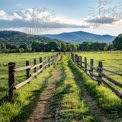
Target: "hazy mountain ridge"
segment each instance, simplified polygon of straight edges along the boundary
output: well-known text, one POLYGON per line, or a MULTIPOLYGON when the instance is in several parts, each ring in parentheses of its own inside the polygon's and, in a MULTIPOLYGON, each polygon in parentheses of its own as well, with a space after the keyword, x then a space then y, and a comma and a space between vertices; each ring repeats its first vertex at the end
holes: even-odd
MULTIPOLYGON (((31 43, 35 40, 41 41, 39 42, 45 42, 52 41, 54 40, 47 37, 38 35, 34 35, 21 32, 17 31, 0 31, 0 43, 11 43, 19 45, 24 44, 33 44, 31 43)), ((58 41, 57 39, 56 41, 58 41)))
POLYGON ((21 32, 17 31, 0 31, 0 43, 7 43, 20 44, 18 45, 23 44, 30 44, 35 40, 37 40, 42 42, 55 41, 53 40, 57 41, 61 40, 64 41, 71 43, 81 43, 85 41, 91 41, 108 42, 112 42, 115 38, 114 36, 108 35, 101 35, 89 33, 81 31, 75 32, 66 33, 56 34, 48 35, 50 34, 44 35, 34 35, 21 32))
POLYGON ((64 33, 58 34, 48 34, 44 36, 54 39, 57 39, 62 40, 67 42, 76 43, 81 43, 85 41, 92 41, 107 42, 112 42, 115 38, 115 36, 108 35, 106 34, 107 35, 102 35, 90 33, 81 31, 79 31, 75 32, 64 33))

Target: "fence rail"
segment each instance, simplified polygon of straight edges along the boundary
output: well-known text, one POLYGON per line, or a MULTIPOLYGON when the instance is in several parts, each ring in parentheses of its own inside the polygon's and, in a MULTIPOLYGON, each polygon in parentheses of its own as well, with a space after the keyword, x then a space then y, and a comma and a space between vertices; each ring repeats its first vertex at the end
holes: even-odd
POLYGON ((14 62, 9 62, 8 65, 9 75, 8 73, 9 79, 8 78, 9 86, 9 90, 8 99, 9 101, 13 101, 14 91, 15 90, 19 89, 19 88, 28 83, 34 78, 32 77, 35 77, 41 72, 48 67, 50 67, 50 65, 57 61, 58 57, 58 54, 55 55, 47 58, 46 59, 45 57, 43 61, 41 56, 39 59, 39 64, 36 64, 36 59, 34 59, 34 66, 28 65, 30 64, 29 61, 26 61, 25 64, 27 65, 22 67, 16 68, 16 63, 14 62), (18 72, 23 71, 26 70, 26 80, 21 82, 22 83, 20 83, 16 85, 15 84, 16 80, 15 82, 15 73, 18 72), (32 74, 31 71, 34 70, 34 71, 32 74), (37 71, 37 67, 39 67, 39 68, 37 71))
POLYGON ((118 72, 111 71, 107 69, 103 68, 103 63, 100 61, 99 60, 98 66, 95 67, 94 64, 94 59, 90 59, 90 64, 87 63, 87 59, 88 58, 84 57, 84 61, 83 62, 83 57, 81 56, 79 56, 76 54, 71 53, 71 57, 74 63, 81 69, 90 77, 94 80, 98 81, 98 85, 102 84, 101 83, 103 84, 111 90, 121 99, 122 99, 122 93, 115 88, 110 84, 108 83, 111 83, 121 88, 122 88, 122 83, 119 82, 113 79, 109 76, 104 73, 103 72, 105 71, 111 73, 115 75, 122 76, 122 74, 120 73, 116 73, 118 72), (96 73, 93 72, 96 71, 96 73), (105 81, 107 80, 108 82, 105 81), (91 69, 88 69, 89 68, 91 69))

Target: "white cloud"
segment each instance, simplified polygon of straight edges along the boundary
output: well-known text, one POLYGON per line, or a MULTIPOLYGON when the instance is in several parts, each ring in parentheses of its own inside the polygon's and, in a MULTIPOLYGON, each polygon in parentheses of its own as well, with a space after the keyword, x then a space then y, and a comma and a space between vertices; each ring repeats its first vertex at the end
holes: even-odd
POLYGON ((1 10, 0 11, 0 15, 1 17, 6 15, 5 11, 1 10))
POLYGON ((8 15, 7 15, 5 11, 1 10, 0 11, 0 20, 6 20, 10 21, 14 19, 14 16, 8 15))
POLYGON ((16 19, 23 19, 21 16, 14 12, 13 15, 16 19))
POLYGON ((106 26, 107 30, 103 29, 106 33, 108 30, 108 28, 116 28, 120 30, 120 27, 122 27, 122 23, 121 21, 111 17, 88 17, 81 20, 76 20, 74 19, 56 15, 55 12, 50 12, 45 9, 41 9, 35 8, 33 9, 28 9, 20 11, 14 11, 12 15, 8 15, 5 11, 1 10, 0 11, 0 29, 11 30, 11 29, 14 30, 22 31, 30 33, 45 33, 49 31, 50 33, 55 31, 58 32, 62 32, 61 30, 67 31, 80 30, 87 30, 87 31, 91 30, 94 32, 96 32, 101 29, 101 33, 102 31, 101 27, 97 27, 96 31, 91 28, 94 24, 98 24, 103 27, 105 28, 106 26))
POLYGON ((14 11, 12 15, 8 15, 5 11, 1 10, 0 11, 0 27, 3 28, 20 28, 18 29, 22 28, 26 28, 30 29, 30 28, 35 30, 37 27, 38 31, 40 28, 40 30, 50 28, 50 29, 53 28, 87 28, 89 27, 88 24, 83 24, 82 21, 74 20, 65 17, 57 16, 56 15, 54 12, 49 12, 45 9, 41 9, 35 8, 33 9, 28 9, 20 11, 14 11))
POLYGON ((120 20, 113 17, 102 16, 99 16, 95 17, 89 17, 86 19, 84 20, 89 23, 103 24, 112 24, 116 22, 120 21, 120 20))

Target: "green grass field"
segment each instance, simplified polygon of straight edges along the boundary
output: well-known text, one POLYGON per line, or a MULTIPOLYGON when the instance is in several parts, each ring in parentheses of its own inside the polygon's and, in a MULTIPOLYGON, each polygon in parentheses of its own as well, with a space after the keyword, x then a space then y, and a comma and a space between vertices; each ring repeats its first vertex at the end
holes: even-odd
MULTIPOLYGON (((82 92, 82 90, 75 81, 75 77, 72 71, 69 67, 69 62, 68 64, 69 57, 65 56, 64 56, 61 61, 58 62, 58 66, 62 73, 61 72, 61 76, 60 80, 57 81, 56 86, 55 92, 53 98, 51 105, 53 109, 50 109, 51 113, 49 113, 48 117, 54 117, 56 113, 52 110, 55 109, 59 109, 61 108, 59 117, 59 121, 75 122, 76 121, 80 120, 84 122, 91 122, 89 121, 96 122, 100 122, 91 112, 89 107, 85 102, 83 99, 82 92)), ((26 120, 30 115, 33 111, 33 110, 36 106, 38 100, 41 94, 44 90, 45 89, 48 82, 48 79, 53 75, 55 67, 57 67, 57 64, 55 64, 48 68, 43 72, 36 78, 31 81, 30 83, 15 91, 15 98, 14 103, 3 103, 0 107, 0 121, 5 122, 21 122, 26 121, 26 120)))
MULTIPOLYGON (((90 59, 94 59, 94 66, 96 67, 98 66, 98 62, 101 61, 102 61, 103 65, 103 68, 107 69, 111 71, 113 71, 117 73, 122 74, 122 53, 118 53, 112 52, 114 53, 106 52, 108 53, 100 52, 84 52, 80 53, 77 53, 78 55, 84 57, 82 58, 87 57, 89 65, 90 63, 90 59)), ((108 75, 110 77, 118 82, 122 83, 122 76, 121 76, 111 73, 104 71, 104 73, 108 75)), ((122 88, 116 87, 117 86, 109 82, 111 85, 117 89, 122 93, 122 88)))
MULTIPOLYGON (((121 99, 116 96, 115 93, 114 93, 108 88, 103 85, 99 86, 97 86, 97 82, 94 81, 89 78, 82 70, 80 71, 77 68, 78 72, 82 72, 81 73, 81 78, 83 79, 84 83, 84 84, 93 96, 94 97, 98 100, 99 104, 103 109, 108 110, 113 109, 111 108, 118 107, 118 109, 121 105, 121 99), (82 76, 83 74, 83 78, 82 76)), ((94 59, 94 64, 95 62, 94 66, 98 66, 98 62, 101 61, 103 62, 103 65, 105 69, 109 69, 109 70, 117 72, 121 74, 122 74, 122 54, 120 53, 107 53, 101 52, 103 53, 99 52, 83 52, 81 53, 76 53, 80 56, 89 58, 88 59, 88 63, 90 63, 90 59, 94 59)), ((114 75, 115 74, 105 72, 105 74, 106 74, 117 81, 121 83, 122 83, 122 76, 114 75)), ((122 93, 122 88, 120 88, 106 80, 106 82, 113 86, 115 88, 121 93, 122 93)))
POLYGON ((81 52, 76 54, 78 54, 78 55, 83 57, 87 57, 89 63, 90 61, 90 59, 94 59, 94 62, 95 66, 98 66, 98 62, 101 61, 103 62, 103 67, 112 71, 113 71, 117 72, 122 73, 122 53, 116 53, 112 52, 114 53, 106 52, 107 53, 101 52, 81 52))
POLYGON ((62 71, 62 75, 61 79, 57 82, 56 86, 56 90, 53 97, 54 100, 53 101, 51 104, 52 107, 51 112, 52 110, 51 114, 53 115, 53 109, 57 109, 56 108, 58 104, 58 110, 59 108, 60 115, 58 115, 59 121, 70 122, 75 122, 79 121, 88 122, 93 121, 91 122, 96 122, 97 118, 96 119, 90 111, 90 109, 83 99, 82 90, 78 85, 75 77, 74 74, 69 66, 69 57, 65 56, 64 55, 62 59, 59 63, 59 65, 62 71))
MULTIPOLYGON (((26 120, 30 115, 30 114, 36 106, 38 100, 40 95, 43 91, 45 88, 49 78, 53 75, 55 67, 59 67, 62 73, 61 76, 60 80, 57 82, 55 92, 53 97, 54 101, 54 104, 52 101, 52 105, 55 110, 55 104, 59 106, 61 109, 61 115, 58 117, 68 120, 66 119, 71 119, 72 120, 68 122, 78 122, 76 121, 81 120, 84 122, 100 122, 100 117, 93 114, 95 113, 91 113, 91 109, 84 100, 83 97, 83 91, 82 87, 79 87, 78 82, 82 82, 82 83, 92 97, 98 102, 98 106, 105 112, 107 111, 113 118, 116 117, 116 115, 112 115, 117 114, 118 119, 122 117, 121 112, 121 100, 109 89, 103 85, 98 86, 96 81, 91 80, 86 74, 86 73, 77 67, 73 62, 69 56, 69 55, 65 56, 63 56, 62 60, 58 61, 58 65, 56 64, 47 69, 43 72, 36 78, 33 79, 30 83, 15 91, 14 99, 15 99, 14 103, 10 103, 6 102, 2 103, 0 107, 0 121, 3 122, 20 122, 26 120), (115 113, 112 114, 111 111, 113 111, 114 107, 116 109, 115 113)), ((17 62, 17 67, 23 66, 24 65, 25 67, 25 61, 28 60, 33 64, 33 60, 34 58, 45 57, 52 55, 52 53, 29 53, 25 54, 0 54, 1 55, 0 66, 0 99, 5 96, 8 92, 8 73, 7 75, 8 69, 8 65, 7 67, 8 62, 17 62)), ((105 68, 109 69, 113 71, 122 73, 122 67, 121 69, 122 61, 122 54, 108 53, 94 52, 85 52, 81 53, 76 53, 79 55, 84 57, 88 57, 88 60, 92 58, 95 60, 95 66, 97 66, 98 62, 99 61, 103 61, 104 68, 105 68)), ((16 83, 22 82, 25 78, 25 72, 21 72, 16 74, 16 83)), ((109 73, 108 74, 113 78, 122 83, 122 77, 118 76, 117 77, 109 73)), ((122 94, 122 88, 116 88, 120 90, 122 94)), ((49 113, 50 116, 54 115, 54 113, 49 113)))
MULTIPOLYGON (((33 66, 34 58, 38 61, 36 62, 39 63, 39 57, 43 57, 41 58, 47 57, 53 55, 53 53, 15 53, 13 54, 0 54, 0 100, 5 96, 8 94, 8 62, 15 62, 16 64, 16 68, 21 67, 26 65, 26 63, 24 63, 28 60, 29 61, 31 66, 33 66)), ((26 78, 26 72, 24 71, 19 72, 15 73, 15 77, 16 81, 15 84, 17 84, 25 80, 26 78)))

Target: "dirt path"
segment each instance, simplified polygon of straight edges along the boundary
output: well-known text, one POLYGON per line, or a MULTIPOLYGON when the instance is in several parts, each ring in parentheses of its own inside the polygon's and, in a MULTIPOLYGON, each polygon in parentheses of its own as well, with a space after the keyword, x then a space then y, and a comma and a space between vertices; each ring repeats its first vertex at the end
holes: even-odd
POLYGON ((102 122, 112 122, 114 121, 110 119, 112 118, 108 118, 105 114, 105 113, 101 111, 101 109, 98 105, 97 101, 89 94, 87 90, 84 86, 81 80, 81 78, 80 80, 77 74, 77 72, 73 71, 74 74, 76 78, 77 84, 81 87, 84 101, 87 103, 91 110, 92 114, 96 116, 98 119, 99 120, 102 122))
MULTIPOLYGON (((50 102, 52 99, 53 94, 55 90, 56 84, 56 80, 57 82, 60 78, 61 72, 59 68, 58 67, 53 71, 54 73, 52 74, 54 74, 49 80, 47 84, 47 86, 44 91, 43 91, 37 104, 37 106, 34 111, 31 115, 29 119, 28 118, 27 122, 46 122, 50 121, 48 119, 48 115, 46 114, 49 109, 50 109, 49 106, 50 102)), ((52 122, 51 119, 50 122, 52 122)))
POLYGON ((113 121, 109 119, 111 118, 106 117, 106 116, 101 110, 99 107, 97 102, 95 102, 97 101, 93 99, 89 94, 85 88, 83 86, 84 95, 84 99, 87 103, 91 109, 91 111, 94 115, 95 113, 95 117, 96 115, 99 119, 100 118, 101 121, 106 122, 111 122, 113 121))
MULTIPOLYGON (((40 99, 38 101, 37 106, 34 111, 31 115, 29 119, 25 122, 55 122, 54 118, 54 116, 52 120, 49 114, 51 112, 49 112, 52 106, 50 106, 53 99, 54 91, 55 93, 56 83, 59 79, 60 81, 61 75, 61 71, 59 67, 60 66, 58 66, 54 69, 53 74, 49 80, 48 81, 47 86, 44 90, 40 96, 40 99)), ((109 118, 103 113, 98 105, 97 101, 93 98, 90 95, 87 90, 84 86, 76 71, 75 71, 71 69, 75 77, 75 80, 77 84, 81 87, 82 91, 83 97, 82 97, 84 100, 88 105, 89 106, 92 113, 94 115, 98 118, 98 121, 101 120, 101 122, 112 122, 114 121, 109 118)), ((76 121, 79 122, 81 121, 76 121)))

